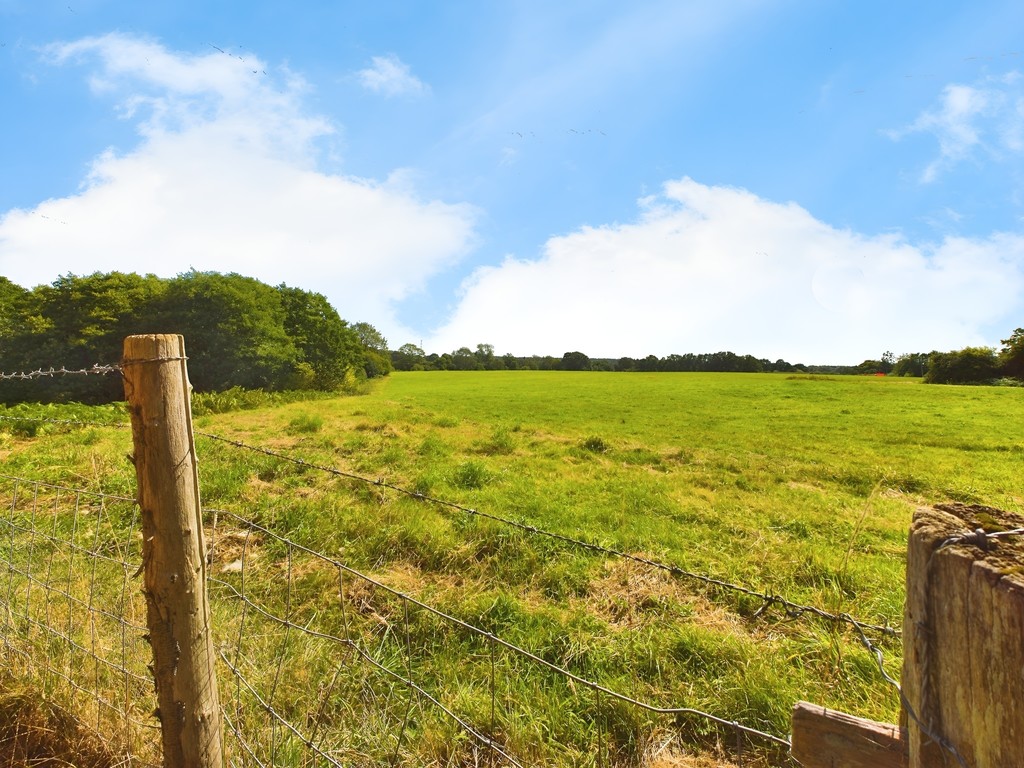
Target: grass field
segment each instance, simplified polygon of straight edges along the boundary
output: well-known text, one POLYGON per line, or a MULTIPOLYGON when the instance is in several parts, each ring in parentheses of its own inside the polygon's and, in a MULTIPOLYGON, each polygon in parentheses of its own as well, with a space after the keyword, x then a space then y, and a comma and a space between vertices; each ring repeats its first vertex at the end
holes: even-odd
MULTIPOLYGON (((1024 389, 924 386, 917 380, 745 374, 612 374, 553 372, 438 372, 394 374, 368 394, 199 417, 195 428, 365 476, 567 536, 576 537, 878 624, 901 625, 906 532, 915 506, 955 500, 1024 511, 1020 468, 1024 452, 1024 389)), ((611 689, 663 706, 683 704, 785 736, 793 703, 803 698, 869 718, 893 721, 898 701, 851 630, 762 608, 761 602, 613 557, 604 557, 472 515, 199 436, 197 440, 204 505, 231 511, 343 562, 611 689)), ((564 681, 491 654, 468 639, 406 614, 404 637, 391 638, 367 619, 366 635, 471 719, 490 724, 496 738, 530 764, 595 765, 594 743, 603 741, 612 763, 650 762, 660 744, 665 757, 689 743, 713 744, 717 732, 696 722, 676 723, 598 701, 564 681), (480 683, 496 665, 501 671, 500 713, 480 683), (402 644, 417 643, 401 661, 402 644)), ((71 431, 54 424, 29 437, 0 434, 0 452, 6 473, 132 496, 135 477, 123 457, 130 449, 130 434, 98 427, 71 431)), ((397 730, 404 701, 354 705, 368 680, 354 677, 348 686, 360 733, 339 739, 339 750, 380 760, 393 752, 410 763, 473 763, 443 720, 422 711, 383 747, 379 730, 397 730)), ((318 600, 333 588, 332 575, 288 561, 302 576, 286 594, 271 595, 285 552, 267 545, 253 577, 271 602, 321 615, 318 600)), ((309 671, 327 669, 310 648, 288 641, 285 652, 309 671)), ((395 628, 400 606, 371 595, 372 613, 395 628)), ((300 713, 313 676, 281 699, 300 713)), ((899 673, 899 641, 880 641, 889 670, 899 673)), ((220 620, 228 638, 240 619, 226 608, 220 620)))

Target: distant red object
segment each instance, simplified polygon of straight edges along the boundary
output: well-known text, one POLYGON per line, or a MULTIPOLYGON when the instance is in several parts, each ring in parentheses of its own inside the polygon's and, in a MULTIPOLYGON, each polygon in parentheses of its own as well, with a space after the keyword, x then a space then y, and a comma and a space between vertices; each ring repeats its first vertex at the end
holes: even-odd
POLYGON ((876 372, 874 375, 877 377, 885 377, 887 374, 883 372, 876 372))

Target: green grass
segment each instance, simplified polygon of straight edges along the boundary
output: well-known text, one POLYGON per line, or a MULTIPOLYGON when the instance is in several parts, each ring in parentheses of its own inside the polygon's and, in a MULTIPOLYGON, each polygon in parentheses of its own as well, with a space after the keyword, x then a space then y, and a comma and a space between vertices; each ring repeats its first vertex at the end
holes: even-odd
MULTIPOLYGON (((926 386, 915 380, 769 375, 524 372, 394 374, 363 396, 290 403, 197 417, 196 427, 551 531, 676 564, 680 567, 878 623, 901 623, 906 534, 914 507, 944 501, 975 501, 1020 512, 1024 389, 926 386)), ((197 441, 203 502, 247 517, 583 676, 660 706, 688 705, 780 734, 787 734, 792 703, 801 698, 872 719, 895 721, 899 702, 852 634, 807 617, 795 621, 750 599, 614 558, 605 558, 483 518, 200 437, 197 441)), ((222 523, 231 543, 213 566, 218 578, 239 585, 240 575, 224 568, 249 547, 246 588, 296 623, 356 632, 381 661, 419 681, 530 764, 592 765, 599 733, 618 764, 635 764, 670 732, 696 743, 713 743, 718 736, 701 721, 658 718, 592 693, 425 613, 355 579, 346 585, 347 613, 339 607, 337 574, 328 566, 272 541, 245 536, 222 523)), ((242 644, 241 657, 272 686, 277 652, 287 657, 294 682, 278 686, 280 707, 334 735, 339 755, 416 763, 472 762, 472 746, 458 728, 424 704, 409 708, 405 687, 352 663, 327 691, 337 668, 337 648, 266 626, 242 644)), ((0 423, 0 450, 7 473, 131 495, 130 434, 127 430, 65 430, 29 437, 0 423)), ((219 642, 234 643, 245 618, 220 589, 213 599, 219 642)), ((265 715, 237 691, 230 707, 255 728, 267 730, 265 715)), ((899 674, 899 642, 882 642, 889 671, 899 674)), ((280 744, 279 763, 295 745, 268 731, 265 740, 280 744)))

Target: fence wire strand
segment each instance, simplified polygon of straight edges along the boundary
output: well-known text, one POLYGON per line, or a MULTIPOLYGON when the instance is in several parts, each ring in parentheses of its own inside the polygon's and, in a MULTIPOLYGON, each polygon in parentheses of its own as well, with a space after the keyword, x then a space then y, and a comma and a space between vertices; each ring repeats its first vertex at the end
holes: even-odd
POLYGON ((59 369, 53 367, 25 372, 0 373, 0 380, 31 380, 43 378, 51 378, 59 376, 75 376, 104 375, 121 372, 121 365, 96 364, 87 368, 71 370, 63 366, 59 369))

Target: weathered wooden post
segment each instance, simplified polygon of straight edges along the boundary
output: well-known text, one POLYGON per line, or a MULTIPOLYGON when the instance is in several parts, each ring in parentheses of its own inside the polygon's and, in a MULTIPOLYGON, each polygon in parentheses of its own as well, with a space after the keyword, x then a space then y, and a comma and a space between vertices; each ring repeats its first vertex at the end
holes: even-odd
POLYGON ((998 534, 1024 528, 1024 518, 1008 512, 974 505, 951 504, 918 510, 913 521, 908 545, 907 596, 903 628, 904 660, 902 679, 910 768, 927 768, 964 765, 968 768, 1000 768, 1024 765, 1024 536, 998 534))
POLYGON ((206 588, 205 548, 191 418, 190 395, 183 338, 179 335, 136 335, 125 338, 122 365, 126 397, 131 417, 139 501, 143 523, 143 566, 149 639, 154 655, 154 674, 162 732, 164 764, 167 768, 219 768, 222 764, 221 715, 214 668, 214 651, 210 630, 210 614, 206 588))

